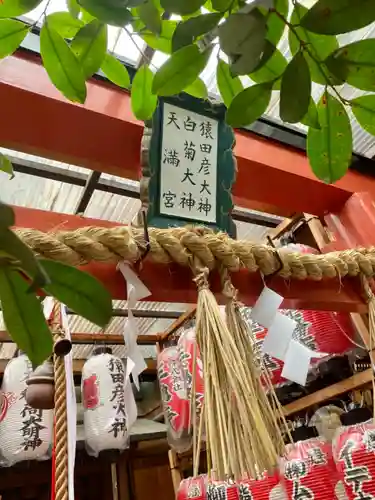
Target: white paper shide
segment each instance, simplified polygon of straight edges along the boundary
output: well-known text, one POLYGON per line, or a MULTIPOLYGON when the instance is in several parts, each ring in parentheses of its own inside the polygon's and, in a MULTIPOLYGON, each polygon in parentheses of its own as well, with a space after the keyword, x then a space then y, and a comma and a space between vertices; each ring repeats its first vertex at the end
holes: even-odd
POLYGON ((218 121, 203 115, 165 103, 164 104, 163 115, 160 180, 160 213, 164 215, 213 223, 216 223, 217 184, 218 121))

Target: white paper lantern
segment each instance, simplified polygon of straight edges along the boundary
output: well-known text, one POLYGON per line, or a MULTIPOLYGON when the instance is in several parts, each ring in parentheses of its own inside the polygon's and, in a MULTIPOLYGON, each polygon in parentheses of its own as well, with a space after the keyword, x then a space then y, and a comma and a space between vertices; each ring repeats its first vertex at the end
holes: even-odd
POLYGON ((44 460, 49 459, 51 455, 53 431, 53 410, 43 410, 35 409, 28 405, 25 398, 26 381, 32 371, 32 366, 26 355, 22 355, 10 360, 5 369, 2 386, 3 398, 0 416, 0 449, 2 461, 1 466, 10 466, 21 461, 32 460, 44 460))
POLYGON ((84 411, 84 425, 86 446, 87 452, 91 455, 97 456, 102 450, 124 450, 128 444, 128 427, 130 426, 125 386, 131 382, 127 378, 124 364, 121 359, 113 355, 110 348, 99 348, 94 351, 93 356, 88 359, 84 365, 82 372, 82 399, 84 411))

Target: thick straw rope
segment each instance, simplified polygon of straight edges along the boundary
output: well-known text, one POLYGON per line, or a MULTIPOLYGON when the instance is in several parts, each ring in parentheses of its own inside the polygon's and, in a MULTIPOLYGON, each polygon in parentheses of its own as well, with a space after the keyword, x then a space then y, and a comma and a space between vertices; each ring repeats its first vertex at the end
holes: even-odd
MULTIPOLYGON (((68 443, 66 389, 66 382, 64 357, 54 354, 55 401, 55 492, 54 500, 68 500, 68 443)), ((62 339, 61 322, 61 305, 56 303, 54 309, 52 323, 51 327, 55 343, 62 339)))
MULTIPOLYGON (((363 275, 369 277, 375 276, 375 247, 341 251, 321 255, 303 254, 281 250, 277 251, 266 245, 231 239, 224 233, 215 233, 209 229, 197 227, 164 229, 149 228, 150 248, 149 254, 155 262, 167 264, 173 262, 189 267, 194 257, 210 270, 219 265, 233 272, 245 267, 251 272, 261 271, 264 275, 277 274, 284 278, 309 279, 317 281, 326 278, 363 275)), ((16 233, 35 253, 50 259, 58 260, 71 265, 81 265, 93 260, 105 262, 116 262, 123 259, 132 262, 138 261, 142 256, 145 247, 144 230, 128 227, 109 228, 87 227, 71 231, 59 231, 46 233, 33 229, 17 229, 16 233)))

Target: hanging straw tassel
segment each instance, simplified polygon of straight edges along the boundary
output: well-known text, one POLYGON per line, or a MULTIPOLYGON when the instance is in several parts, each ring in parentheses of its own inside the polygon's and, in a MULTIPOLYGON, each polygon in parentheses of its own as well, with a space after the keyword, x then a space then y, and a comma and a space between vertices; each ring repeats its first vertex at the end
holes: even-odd
MULTIPOLYGON (((363 288, 366 301, 368 305, 369 325, 369 352, 372 370, 372 384, 373 392, 372 397, 375 402, 375 378, 374 369, 373 350, 375 346, 375 296, 370 285, 368 278, 363 275, 362 274, 361 279, 363 288)), ((373 406, 373 420, 375 425, 375 403, 373 406)))
POLYGON ((55 388, 55 433, 53 471, 52 477, 54 477, 55 483, 52 488, 54 492, 54 500, 68 500, 68 440, 66 392, 66 380, 64 356, 68 347, 61 324, 61 305, 56 302, 53 311, 51 321, 51 326, 54 342, 54 366, 55 388))
POLYGON ((271 376, 268 369, 264 364, 262 354, 259 350, 249 323, 245 321, 241 312, 241 304, 237 300, 237 291, 233 286, 228 273, 227 269, 223 268, 221 274, 223 285, 223 293, 228 300, 225 308, 227 325, 233 337, 240 348, 244 363, 249 367, 254 393, 266 426, 279 456, 284 451, 283 431, 286 432, 292 443, 293 441, 281 405, 276 395, 271 380, 271 376), (264 386, 261 382, 263 376, 264 386), (270 399, 266 396, 269 395, 270 399))
MULTIPOLYGON (((253 477, 264 470, 270 470, 276 466, 278 454, 280 450, 280 430, 267 419, 265 426, 265 416, 261 405, 265 403, 265 396, 259 386, 260 369, 253 371, 256 364, 249 360, 242 333, 231 332, 222 316, 216 301, 208 286, 208 269, 196 267, 195 280, 199 290, 196 319, 196 336, 203 362, 205 393, 205 400, 199 427, 205 426, 209 475, 223 481, 229 477, 237 479, 249 472, 253 477), (275 446, 274 437, 269 434, 271 430, 278 433, 278 446, 275 446), (261 396, 262 404, 258 403, 261 396)), ((195 460, 199 458, 200 444, 198 437, 200 432, 194 432, 195 439, 194 452, 195 460)), ((197 425, 196 419, 193 419, 193 425, 197 425)))

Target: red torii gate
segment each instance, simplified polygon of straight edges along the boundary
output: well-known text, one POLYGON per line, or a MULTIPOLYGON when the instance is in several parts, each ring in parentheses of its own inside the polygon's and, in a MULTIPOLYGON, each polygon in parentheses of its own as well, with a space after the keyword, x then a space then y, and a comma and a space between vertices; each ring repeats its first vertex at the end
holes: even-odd
MULTIPOLYGON (((0 95, 3 119, 0 126, 1 146, 70 163, 131 179, 138 179, 140 148, 143 125, 132 116, 128 94, 110 84, 92 79, 88 84, 88 99, 85 105, 71 104, 52 86, 37 56, 20 52, 0 62, 0 95)), ((335 185, 327 185, 314 178, 305 155, 270 140, 262 139, 249 132, 237 131, 235 151, 238 163, 237 181, 234 187, 234 202, 241 207, 266 210, 276 206, 279 213, 304 212, 321 215, 327 212, 340 211, 355 192, 367 192, 375 200, 375 179, 352 171, 335 185)), ((285 297, 284 307, 363 311, 366 307, 361 298, 358 280, 345 279, 340 283, 335 280, 328 280, 323 283, 287 281, 274 277, 266 282, 285 297)), ((149 298, 155 301, 196 302, 196 292, 190 271, 177 266, 163 266, 146 261, 141 272, 142 278, 154 294, 149 298)), ((57 228, 72 229, 89 225, 112 226, 116 224, 105 221, 16 207, 16 225, 48 231, 57 228)), ((126 294, 124 280, 115 270, 115 265, 94 263, 85 267, 106 285, 114 298, 124 298, 126 294)), ((247 304, 253 303, 264 285, 260 276, 243 271, 235 274, 234 283, 240 290, 240 298, 247 304)), ((219 284, 214 278, 214 289, 219 293, 219 284)))

